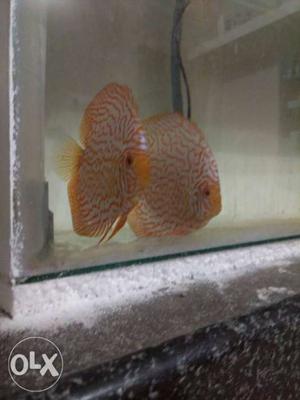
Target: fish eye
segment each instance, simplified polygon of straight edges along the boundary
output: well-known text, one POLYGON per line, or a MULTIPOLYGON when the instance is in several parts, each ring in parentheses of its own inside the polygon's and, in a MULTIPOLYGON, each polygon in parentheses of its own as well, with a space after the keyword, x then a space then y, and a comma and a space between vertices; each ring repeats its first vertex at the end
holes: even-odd
POLYGON ((133 162, 133 158, 131 154, 127 154, 126 159, 126 164, 128 167, 132 166, 133 162))
POLYGON ((200 191, 201 195, 202 196, 206 198, 210 197, 211 193, 211 189, 209 185, 210 184, 205 183, 204 185, 200 187, 200 191))

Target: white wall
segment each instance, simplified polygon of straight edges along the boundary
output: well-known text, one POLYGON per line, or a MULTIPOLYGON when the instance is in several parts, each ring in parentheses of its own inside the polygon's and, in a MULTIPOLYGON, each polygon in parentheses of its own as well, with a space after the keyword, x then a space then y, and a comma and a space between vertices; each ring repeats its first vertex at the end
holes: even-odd
POLYGON ((276 65, 228 80, 222 79, 222 75, 211 74, 204 76, 199 76, 199 64, 196 59, 190 69, 191 81, 200 83, 192 86, 194 118, 204 129, 209 142, 213 148, 218 162, 223 196, 223 210, 221 216, 214 220, 214 224, 230 224, 268 219, 299 218, 300 212, 300 182, 299 178, 300 162, 300 143, 299 138, 294 139, 283 134, 280 129, 279 90, 279 66, 276 65))
MULTIPOLYGON (((171 104, 170 71, 169 61, 170 37, 174 1, 144 0, 114 0, 108 1, 86 0, 49 1, 48 24, 47 74, 46 108, 47 124, 46 156, 47 160, 46 172, 50 185, 50 206, 54 213, 56 229, 71 229, 71 222, 65 183, 61 182, 53 171, 52 157, 56 143, 61 140, 61 135, 71 135, 78 137, 78 126, 84 107, 96 92, 108 82, 115 81, 128 84, 132 88, 140 106, 142 116, 170 110, 171 104)), ((193 118, 205 132, 208 140, 215 153, 219 167, 223 198, 223 210, 221 215, 212 221, 212 225, 230 225, 285 218, 300 218, 300 182, 299 178, 300 158, 300 147, 299 138, 284 137, 280 131, 279 118, 279 63, 247 72, 242 65, 239 73, 228 79, 220 72, 220 64, 203 74, 202 61, 200 57, 186 63, 192 96, 193 118)), ((197 43, 196 38, 201 39, 195 10, 200 9, 198 3, 193 3, 184 20, 184 32, 183 53, 197 43)))

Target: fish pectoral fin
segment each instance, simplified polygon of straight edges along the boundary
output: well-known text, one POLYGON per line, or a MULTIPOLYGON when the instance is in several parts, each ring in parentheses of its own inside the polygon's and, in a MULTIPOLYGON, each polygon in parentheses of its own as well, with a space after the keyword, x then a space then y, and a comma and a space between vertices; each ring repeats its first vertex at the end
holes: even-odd
POLYGON ((99 245, 104 239, 107 241, 108 241, 114 236, 122 229, 125 224, 127 220, 127 214, 120 216, 115 223, 115 224, 111 233, 107 239, 105 239, 107 235, 106 233, 104 237, 101 238, 99 245))
POLYGON ((141 152, 143 153, 136 154, 134 158, 133 166, 139 180, 139 182, 142 188, 145 188, 148 184, 150 180, 150 164, 149 157, 145 152, 141 152))
POLYGON ((78 170, 80 161, 83 151, 83 150, 75 140, 70 137, 67 137, 63 145, 63 149, 56 155, 56 171, 59 176, 64 180, 68 182, 72 177, 78 170))

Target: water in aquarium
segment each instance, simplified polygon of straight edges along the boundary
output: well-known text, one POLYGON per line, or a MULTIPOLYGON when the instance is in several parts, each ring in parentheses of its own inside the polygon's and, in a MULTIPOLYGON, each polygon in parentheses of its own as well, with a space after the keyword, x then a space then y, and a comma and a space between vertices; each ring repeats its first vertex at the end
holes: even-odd
POLYGON ((23 40, 23 47, 38 55, 38 64, 45 75, 39 86, 42 130, 39 134, 42 142, 44 185, 48 185, 47 194, 38 207, 47 207, 44 225, 47 244, 30 265, 30 275, 93 266, 110 266, 129 261, 276 239, 300 235, 300 2, 291 0, 238 1, 234 0, 51 0, 35 13, 33 22, 29 14, 37 6, 35 2, 27 0, 29 12, 21 15, 32 23, 23 26, 24 31, 35 24, 40 38, 39 47, 34 48, 34 42, 23 40))

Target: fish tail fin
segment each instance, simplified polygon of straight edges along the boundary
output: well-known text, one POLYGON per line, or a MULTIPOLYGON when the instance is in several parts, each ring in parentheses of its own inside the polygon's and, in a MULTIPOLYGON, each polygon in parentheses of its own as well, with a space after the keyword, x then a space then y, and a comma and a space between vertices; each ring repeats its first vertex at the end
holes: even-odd
POLYGON ((71 178, 78 170, 80 164, 80 160, 83 152, 83 150, 80 146, 75 140, 70 137, 66 137, 65 141, 61 150, 57 153, 56 158, 56 171, 59 176, 64 180, 68 182, 71 178))

